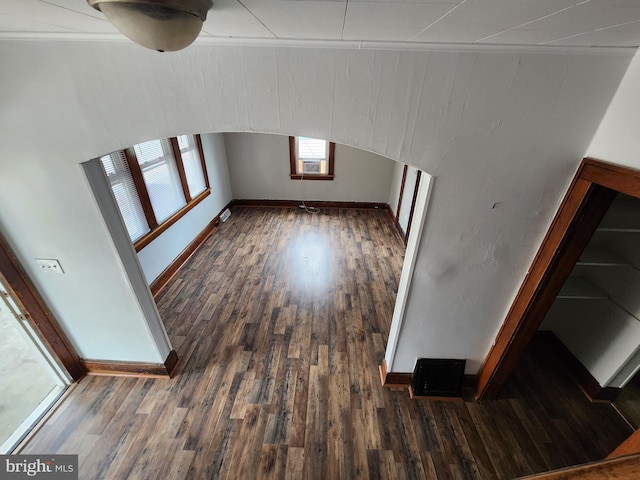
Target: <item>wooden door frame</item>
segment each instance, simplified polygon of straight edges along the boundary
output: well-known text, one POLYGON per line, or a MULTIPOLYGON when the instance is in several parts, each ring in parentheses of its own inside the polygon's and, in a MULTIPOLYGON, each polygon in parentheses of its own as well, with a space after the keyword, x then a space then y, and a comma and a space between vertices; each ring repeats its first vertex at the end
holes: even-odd
POLYGON ((545 316, 558 293, 618 192, 640 199, 640 171, 585 157, 581 163, 565 196, 516 296, 477 377, 476 399, 496 399, 501 390, 545 316))
POLYGON ((86 374, 86 370, 80 362, 78 356, 60 329, 44 302, 20 265, 17 259, 2 236, 0 234, 0 274, 7 288, 11 290, 14 299, 27 316, 31 325, 38 333, 42 341, 61 366, 75 382, 86 374))
POLYGON ((407 227, 404 238, 405 247, 407 245, 410 232, 412 226, 413 218, 415 211, 418 194, 421 179, 422 171, 417 169, 416 179, 415 183, 414 188, 407 227))

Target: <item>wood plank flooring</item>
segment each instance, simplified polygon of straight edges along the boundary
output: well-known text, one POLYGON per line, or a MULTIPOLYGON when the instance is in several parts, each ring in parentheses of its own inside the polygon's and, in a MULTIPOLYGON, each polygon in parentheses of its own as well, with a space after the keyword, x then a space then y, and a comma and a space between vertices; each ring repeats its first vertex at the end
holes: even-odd
POLYGON ((407 392, 382 389, 377 368, 383 357, 403 259, 403 248, 385 211, 328 210, 314 216, 297 209, 236 208, 228 222, 221 225, 172 280, 157 304, 172 342, 182 361, 176 377, 170 380, 97 377, 85 378, 28 444, 22 453, 79 453, 81 479, 299 479, 506 479, 603 458, 631 433, 610 405, 588 403, 564 369, 541 345, 530 348, 499 401, 475 402, 411 401, 407 392))

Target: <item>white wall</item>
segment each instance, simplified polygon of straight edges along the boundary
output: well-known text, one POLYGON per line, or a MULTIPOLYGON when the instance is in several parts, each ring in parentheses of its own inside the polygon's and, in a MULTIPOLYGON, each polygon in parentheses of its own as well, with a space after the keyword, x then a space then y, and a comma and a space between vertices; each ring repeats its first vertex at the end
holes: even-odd
POLYGON ((587 153, 591 157, 609 162, 634 168, 640 168, 640 136, 637 131, 640 120, 640 54, 636 54, 629 66, 628 70, 622 81, 616 94, 609 106, 588 148, 587 153))
MULTIPOLYGON (((150 337, 150 344, 138 346, 134 352, 118 351, 112 352, 129 356, 137 354, 132 360, 142 358, 146 361, 152 361, 150 356, 145 355, 145 349, 149 350, 148 355, 155 353, 153 363, 162 363, 167 357, 172 347, 145 278, 136 253, 125 226, 106 174, 99 158, 95 158, 82 164, 89 185, 94 195, 94 202, 102 215, 102 220, 113 242, 113 246, 119 259, 119 266, 126 276, 130 286, 134 303, 130 308, 136 307, 136 312, 144 321, 130 323, 127 328, 120 331, 119 335, 126 339, 125 345, 134 344, 138 337, 150 337)), ((81 357, 92 359, 86 354, 81 353, 88 350, 86 343, 80 343, 77 350, 81 357)), ((105 335, 113 335, 118 332, 109 329, 104 329, 105 335)), ((104 348, 102 344, 97 344, 93 346, 96 350, 104 348)), ((133 312, 129 311, 128 316, 133 312)))
POLYGON ((386 204, 388 200, 394 166, 395 162, 387 158, 355 148, 340 144, 335 146, 335 178, 331 181, 299 181, 290 179, 289 140, 288 136, 253 133, 227 133, 224 135, 233 195, 233 199, 262 199, 340 201, 377 202, 386 204))
POLYGON ((405 165, 399 162, 395 162, 389 197, 388 202, 387 202, 394 216, 397 214, 398 208, 398 203, 400 192, 402 185, 402 176, 405 165))
POLYGON ((232 199, 223 134, 202 134, 201 138, 211 189, 211 194, 147 246, 137 253, 148 284, 154 281, 162 272, 194 239, 232 199))
MULTIPOLYGON (((636 53, 587 150, 588 156, 608 162, 640 170, 640 56, 636 53)), ((640 336, 640 324, 631 315, 626 315, 626 321, 613 322, 609 328, 611 343, 605 351, 612 351, 612 355, 600 355, 596 366, 599 370, 595 371, 591 368, 592 373, 603 385, 620 386, 625 384, 630 374, 637 369, 640 362, 637 352, 640 336), (602 371, 608 374, 617 373, 614 378, 605 375, 595 376, 602 371), (624 348, 618 348, 617 342, 624 342, 624 348), (632 359, 626 364, 622 364, 627 358, 632 359)), ((626 280, 614 279, 620 285, 619 291, 609 292, 633 314, 638 316, 638 294, 632 289, 637 271, 630 272, 626 270, 621 273, 629 275, 626 280)), ((612 242, 615 251, 637 264, 637 244, 632 241, 636 239, 633 235, 625 242, 612 242), (628 247, 634 248, 635 252, 630 251, 628 247)), ((613 284, 614 280, 601 275, 601 287, 613 284)))
POLYGON ((425 228, 418 246, 417 259, 391 371, 411 371, 417 356, 468 358, 468 373, 475 372, 483 360, 567 186, 631 58, 615 49, 610 54, 560 49, 540 54, 528 49, 456 51, 400 51, 196 45, 175 54, 159 54, 128 43, 1 40, 0 44, 2 99, 0 114, 0 227, 62 326, 85 357, 117 360, 155 358, 153 336, 137 332, 135 325, 144 325, 113 242, 101 218, 78 164, 101 154, 143 141, 188 132, 243 131, 307 135, 353 146, 407 163, 435 176, 425 228), (34 257, 59 258, 67 274, 45 277, 35 268, 34 257))

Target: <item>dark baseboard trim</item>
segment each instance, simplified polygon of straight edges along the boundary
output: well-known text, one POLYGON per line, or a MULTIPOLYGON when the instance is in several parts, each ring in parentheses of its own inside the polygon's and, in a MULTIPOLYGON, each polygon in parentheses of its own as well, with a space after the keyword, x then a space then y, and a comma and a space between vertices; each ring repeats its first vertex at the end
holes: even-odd
MULTIPOLYGON (((412 399, 446 400, 462 401, 466 397, 441 397, 427 396, 429 397, 414 395, 411 387, 412 379, 412 373, 408 373, 388 372, 386 361, 384 358, 382 362, 378 367, 382 386, 386 388, 401 389, 407 389, 412 399)), ((476 387, 478 379, 477 375, 464 375, 463 384, 463 390, 474 390, 476 387)))
POLYGON ((395 223, 395 215, 390 205, 388 203, 387 205, 387 212, 389 216, 393 223, 395 223))
POLYGON ((447 401, 464 402, 463 396, 423 396, 414 394, 413 390, 411 386, 409 386, 409 394, 411 399, 416 400, 420 400, 443 401, 447 401))
MULTIPOLYGON (((310 201, 304 200, 304 204, 308 207, 312 207, 324 209, 375 209, 384 210, 388 208, 387 203, 363 202, 325 201, 310 201)), ((233 206, 254 207, 271 207, 298 208, 302 204, 303 200, 280 200, 258 199, 236 199, 232 201, 233 206)))
POLYGON ((96 360, 80 359, 80 362, 86 370, 88 375, 121 376, 133 377, 166 378, 171 378, 175 372, 179 363, 179 359, 175 350, 172 350, 163 364, 157 364, 138 362, 125 362, 96 360))
POLYGON ((398 237, 405 246, 406 248, 406 242, 404 233, 401 228, 399 224, 396 220, 395 214, 393 212, 390 205, 387 205, 387 210, 391 221, 394 227, 395 232, 397 233, 398 237))
POLYGON ((402 242, 406 247, 407 244, 408 236, 406 235, 405 234, 401 226, 398 222, 394 220, 394 223, 395 229, 399 236, 402 242))
POLYGON ((571 352, 553 332, 549 331, 537 331, 533 340, 547 344, 562 361, 576 380, 580 388, 590 401, 595 402, 610 402, 616 399, 620 394, 622 389, 613 387, 602 387, 587 369, 571 352))
POLYGON ((387 371, 387 366, 386 361, 384 358, 382 362, 379 366, 379 370, 381 381, 382 386, 386 388, 400 388, 407 389, 411 386, 412 374, 410 373, 396 373, 387 371))
POLYGON ((194 239, 150 285, 151 292, 155 299, 158 300, 163 289, 171 279, 193 254, 204 242, 220 223, 220 216, 225 209, 230 208, 233 202, 231 200, 213 219, 194 239))
POLYGON ((463 378, 463 389, 466 389, 475 391, 476 387, 477 387, 478 377, 476 374, 471 374, 467 375, 465 374, 463 378))

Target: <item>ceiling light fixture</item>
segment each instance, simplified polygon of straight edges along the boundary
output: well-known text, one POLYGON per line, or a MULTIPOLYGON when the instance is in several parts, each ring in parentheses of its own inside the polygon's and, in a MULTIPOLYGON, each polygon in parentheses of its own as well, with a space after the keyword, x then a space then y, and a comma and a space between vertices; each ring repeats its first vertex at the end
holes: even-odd
POLYGON ((180 50, 191 44, 197 37, 201 30, 208 11, 213 5, 212 0, 87 0, 89 5, 102 12, 113 25, 123 34, 131 40, 144 47, 162 52, 180 50))

